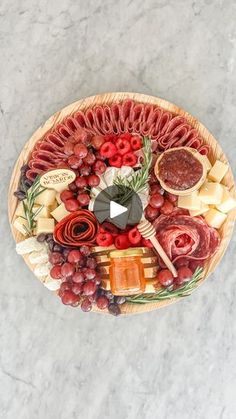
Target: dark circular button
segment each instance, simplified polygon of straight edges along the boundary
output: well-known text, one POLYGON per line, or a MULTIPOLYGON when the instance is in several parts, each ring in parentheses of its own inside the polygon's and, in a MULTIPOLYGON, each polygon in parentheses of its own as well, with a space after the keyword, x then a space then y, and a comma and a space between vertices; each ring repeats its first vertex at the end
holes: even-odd
POLYGON ((106 188, 99 193, 96 198, 94 202, 93 210, 96 217, 100 224, 105 221, 109 221, 116 226, 121 229, 125 229, 127 225, 134 225, 139 223, 141 219, 143 213, 143 209, 141 200, 138 194, 131 189, 127 187, 123 187, 121 188, 115 185, 106 188))

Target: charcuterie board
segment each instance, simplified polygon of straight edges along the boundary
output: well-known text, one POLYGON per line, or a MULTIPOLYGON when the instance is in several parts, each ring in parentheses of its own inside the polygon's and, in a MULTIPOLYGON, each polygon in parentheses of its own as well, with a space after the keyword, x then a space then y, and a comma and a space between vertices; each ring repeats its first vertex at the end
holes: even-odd
POLYGON ((36 131, 24 147, 14 167, 9 190, 9 219, 18 252, 41 282, 58 295, 64 304, 84 309, 113 314, 130 314, 153 310, 178 301, 179 297, 187 296, 213 272, 223 256, 231 237, 236 214, 234 181, 230 165, 219 144, 212 135, 199 121, 177 106, 157 97, 134 93, 109 93, 79 100, 58 112, 36 131), (101 204, 106 206, 108 201, 113 203, 127 215, 125 228, 118 216, 111 219, 101 204), (142 210, 142 218, 138 219, 134 208, 132 193, 136 194, 142 210), (146 219, 151 228, 146 228, 146 233, 152 230, 152 235, 142 236, 141 222, 146 219), (119 195, 109 195, 111 187, 118 188, 119 195), (108 196, 107 203, 104 197, 104 189, 108 196), (125 280, 125 272, 129 272, 125 280))

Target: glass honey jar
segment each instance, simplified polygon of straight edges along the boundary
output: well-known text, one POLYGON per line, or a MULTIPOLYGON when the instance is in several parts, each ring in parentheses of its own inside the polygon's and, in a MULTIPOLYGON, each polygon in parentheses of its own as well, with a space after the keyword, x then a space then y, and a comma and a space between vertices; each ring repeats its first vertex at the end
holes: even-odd
POLYGON ((141 259, 143 255, 143 252, 141 248, 133 248, 131 249, 110 251, 110 263, 109 272, 110 278, 111 290, 114 295, 129 295, 138 294, 144 292, 146 283, 145 284, 144 269, 143 264, 141 259))

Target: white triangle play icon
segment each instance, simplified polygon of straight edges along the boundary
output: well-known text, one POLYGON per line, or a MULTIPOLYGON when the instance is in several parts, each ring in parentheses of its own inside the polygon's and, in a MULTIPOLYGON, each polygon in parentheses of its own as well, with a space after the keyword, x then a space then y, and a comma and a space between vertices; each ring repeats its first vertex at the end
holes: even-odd
POLYGON ((127 208, 113 201, 110 201, 110 218, 112 219, 126 212, 127 210, 127 208))

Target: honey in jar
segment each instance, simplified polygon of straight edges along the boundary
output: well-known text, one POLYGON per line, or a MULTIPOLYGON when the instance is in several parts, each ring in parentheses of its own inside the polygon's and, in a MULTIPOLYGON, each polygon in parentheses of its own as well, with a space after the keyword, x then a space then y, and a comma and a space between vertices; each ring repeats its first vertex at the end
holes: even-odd
POLYGON ((129 295, 138 294, 144 292, 145 288, 145 284, 144 269, 142 261, 143 252, 141 248, 133 248, 131 249, 110 251, 110 263, 109 272, 110 278, 111 290, 114 295, 129 295))

